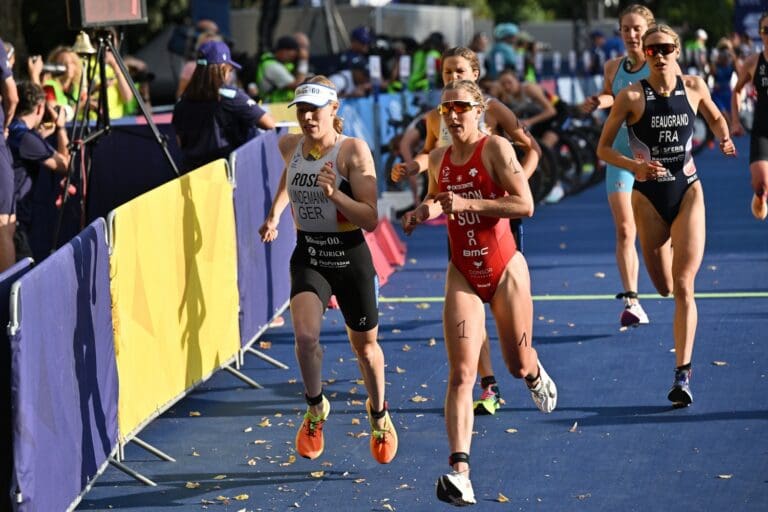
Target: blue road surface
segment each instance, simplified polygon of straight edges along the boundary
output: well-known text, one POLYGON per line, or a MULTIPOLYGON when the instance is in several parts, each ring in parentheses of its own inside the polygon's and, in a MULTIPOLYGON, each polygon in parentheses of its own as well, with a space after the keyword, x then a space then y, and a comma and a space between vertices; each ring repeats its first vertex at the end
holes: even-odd
MULTIPOLYGON (((747 139, 739 138, 736 160, 707 150, 696 159, 707 203, 707 248, 697 282, 699 320, 692 381, 694 405, 674 410, 665 397, 673 380, 672 300, 656 296, 641 264, 640 292, 651 325, 623 331, 619 329, 620 302, 612 298, 621 288, 614 258, 613 227, 602 183, 552 206, 540 207, 525 224, 526 248, 534 296, 534 345, 560 392, 557 410, 548 416, 537 411, 523 383, 504 372, 491 316, 486 319, 492 338, 496 373, 505 403, 495 415, 475 418, 471 476, 480 511, 768 511, 768 224, 751 218, 747 139)), ((156 481, 158 487, 146 487, 110 466, 83 499, 77 510, 124 511, 428 511, 453 509, 435 498, 435 479, 450 469, 443 413, 447 366, 442 340, 441 312, 446 256, 445 226, 423 226, 408 239, 408 261, 382 289, 380 335, 387 362, 387 396, 400 439, 399 453, 391 465, 378 465, 370 455, 364 389, 338 310, 328 310, 323 328, 325 390, 333 406, 325 428, 325 453, 314 462, 296 456, 293 439, 305 409, 300 375, 294 358, 289 314, 284 327, 269 330, 262 339, 272 344, 265 352, 291 366, 284 371, 248 355, 243 371, 265 387, 254 390, 222 371, 145 428, 140 437, 178 459, 164 463, 132 443, 126 448, 126 464, 156 481)))

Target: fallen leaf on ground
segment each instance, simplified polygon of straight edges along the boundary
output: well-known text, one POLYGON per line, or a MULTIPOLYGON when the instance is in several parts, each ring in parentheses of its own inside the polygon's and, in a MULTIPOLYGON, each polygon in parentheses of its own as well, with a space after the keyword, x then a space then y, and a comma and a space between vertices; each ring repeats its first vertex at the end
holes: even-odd
POLYGON ((395 368, 396 372, 396 373, 401 374, 406 372, 406 370, 399 367, 399 366, 395 368))
POLYGON ((573 433, 577 432, 578 422, 574 422, 574 423, 570 429, 569 428, 569 432, 573 433))
POLYGON ((712 362, 712 364, 716 366, 726 366, 727 364, 727 362, 723 361, 716 361, 718 360, 712 362))
POLYGON ((250 427, 246 427, 243 431, 243 432, 247 433, 252 431, 253 430, 252 427, 248 426, 250 427))
POLYGON ((431 307, 429 303, 420 303, 415 306, 419 309, 428 309, 431 307))
POLYGON ((258 462, 254 459, 252 458, 248 460, 247 463, 250 466, 255 466, 257 463, 258 462))
POLYGON ((386 503, 382 505, 383 508, 390 511, 395 511, 395 509, 391 504, 387 503, 386 503))
POLYGON ((190 411, 189 414, 190 417, 197 417, 201 416, 201 413, 198 411, 190 411))
POLYGON ((437 343, 435 338, 430 338, 430 340, 428 342, 428 346, 430 346, 431 347, 436 345, 437 343))
POLYGON ((403 346, 402 351, 406 352, 411 350, 411 347, 407 344, 403 346))
POLYGON ((266 350, 270 349, 272 346, 272 342, 270 341, 261 341, 259 344, 260 348, 266 350))
POLYGON ((429 399, 420 395, 415 395, 409 400, 416 403, 418 403, 427 402, 429 399))
POLYGON ((360 484, 365 482, 367 480, 364 478, 359 478, 352 481, 356 484, 360 484))
POLYGON ((258 439, 253 441, 253 443, 257 445, 265 444, 268 442, 265 440, 258 439))
POLYGON ((506 496, 501 493, 498 493, 498 495, 496 499, 497 502, 502 503, 506 503, 510 501, 506 496))
POLYGON ((326 473, 322 470, 318 471, 312 472, 309 474, 314 478, 322 478, 325 474, 326 473))
POLYGON ((227 478, 227 475, 223 474, 221 474, 213 477, 214 480, 223 480, 227 478))
POLYGON ((289 379, 288 382, 290 384, 295 384, 297 383, 297 379, 293 378, 291 379, 289 379))
POLYGON ((238 501, 244 501, 250 498, 248 494, 241 494, 234 497, 234 499, 238 501))
POLYGON ((719 479, 732 479, 733 475, 734 474, 720 474, 716 476, 719 479))
POLYGON ((579 500, 585 500, 591 497, 591 493, 583 493, 585 494, 581 494, 574 496, 579 500))
POLYGON ((185 487, 188 489, 194 489, 199 488, 201 484, 198 482, 186 482, 185 487))
POLYGON ((352 418, 351 423, 351 424, 355 425, 359 425, 360 423, 360 419, 358 418, 352 418))
POLYGON ((603 272, 596 272, 594 275, 594 277, 599 278, 605 278, 606 274, 603 272))
POLYGON ((264 418, 258 425, 258 426, 263 428, 272 426, 269 418, 264 418))
POLYGON ((517 433, 518 431, 518 429, 514 428, 509 428, 504 431, 511 434, 517 433))

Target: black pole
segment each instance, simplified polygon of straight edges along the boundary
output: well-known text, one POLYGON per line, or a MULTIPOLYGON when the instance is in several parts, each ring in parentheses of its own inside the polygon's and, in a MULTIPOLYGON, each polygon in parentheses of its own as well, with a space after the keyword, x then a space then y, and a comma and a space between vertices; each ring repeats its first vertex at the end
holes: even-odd
POLYGON ((106 37, 106 45, 113 54, 114 58, 120 69, 130 86, 133 95, 143 115, 155 138, 156 142, 160 145, 167 160, 176 175, 179 176, 179 171, 173 158, 169 151, 166 138, 160 133, 137 88, 121 56, 117 51, 112 40, 106 37))

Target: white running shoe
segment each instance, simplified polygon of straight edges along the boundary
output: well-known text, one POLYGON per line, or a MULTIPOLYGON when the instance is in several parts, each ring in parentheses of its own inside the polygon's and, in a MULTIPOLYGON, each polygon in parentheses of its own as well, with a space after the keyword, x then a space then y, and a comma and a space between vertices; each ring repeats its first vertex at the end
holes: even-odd
POLYGON ((557 400, 557 388, 555 383, 549 376, 540 362, 538 362, 539 374, 538 383, 533 387, 529 387, 532 398, 539 410, 545 413, 550 413, 556 408, 557 400))
POLYGON ((450 503, 456 506, 472 505, 477 503, 475 497, 471 482, 468 477, 466 472, 460 472, 452 471, 450 473, 440 476, 436 485, 436 490, 437 498, 442 501, 450 503))
POLYGON ((544 199, 545 204, 554 204, 559 202, 565 195, 565 191, 562 184, 560 180, 558 180, 553 187, 546 197, 544 199))
POLYGON ((628 300, 620 316, 620 323, 622 327, 635 327, 642 324, 649 324, 649 319, 639 302, 629 303, 628 300))

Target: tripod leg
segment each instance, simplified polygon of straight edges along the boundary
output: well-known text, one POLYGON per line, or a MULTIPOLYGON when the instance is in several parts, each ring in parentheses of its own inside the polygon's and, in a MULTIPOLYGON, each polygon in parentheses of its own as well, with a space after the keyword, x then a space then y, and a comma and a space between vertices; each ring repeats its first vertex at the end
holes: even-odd
POLYGON ((136 86, 121 56, 116 50, 112 41, 107 38, 106 44, 115 57, 115 60, 130 86, 133 94, 142 113, 156 140, 160 146, 169 164, 177 176, 179 175, 179 170, 168 149, 167 142, 165 138, 159 131, 153 119, 136 87, 136 86))

